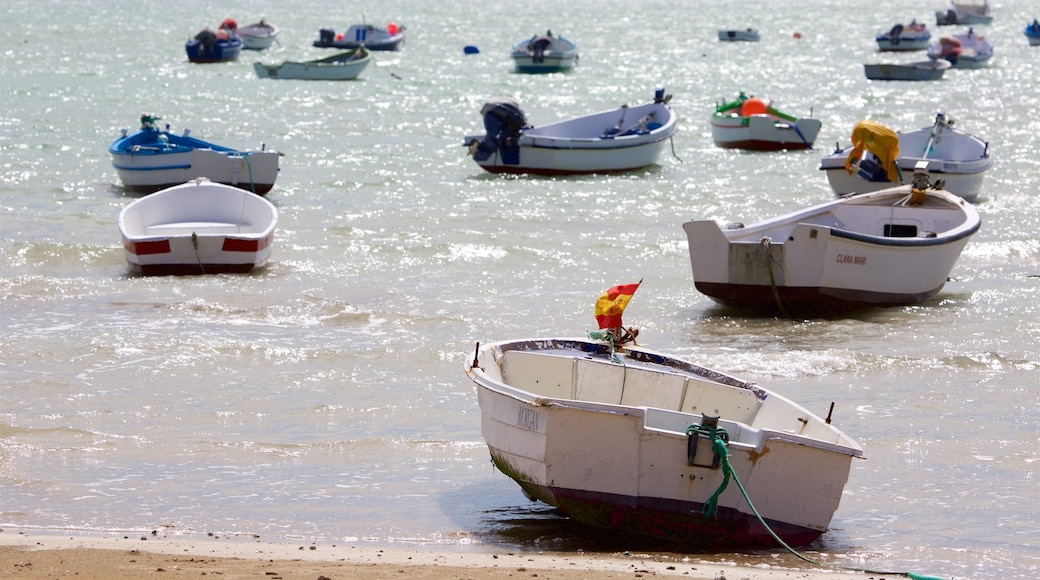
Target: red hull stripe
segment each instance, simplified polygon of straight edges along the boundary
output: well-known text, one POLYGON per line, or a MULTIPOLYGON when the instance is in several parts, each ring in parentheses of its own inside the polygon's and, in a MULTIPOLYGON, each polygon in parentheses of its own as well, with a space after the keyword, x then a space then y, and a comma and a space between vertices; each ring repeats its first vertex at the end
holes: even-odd
POLYGON ((131 253, 137 255, 147 255, 169 253, 171 250, 169 240, 161 240, 140 242, 132 242, 128 241, 124 243, 124 248, 131 253))

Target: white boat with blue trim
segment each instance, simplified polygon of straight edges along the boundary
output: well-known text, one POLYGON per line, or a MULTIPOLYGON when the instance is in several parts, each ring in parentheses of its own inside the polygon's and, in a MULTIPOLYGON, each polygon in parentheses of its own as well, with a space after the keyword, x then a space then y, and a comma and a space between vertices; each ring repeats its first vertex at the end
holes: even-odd
POLYGON ((541 73, 564 72, 573 68, 578 62, 578 50, 575 42, 562 36, 556 36, 550 31, 543 35, 535 35, 513 45, 510 55, 514 63, 516 72, 523 73, 541 73))
POLYGON ((682 225, 687 236, 695 289, 724 306, 804 317, 874 306, 916 305, 940 293, 967 243, 980 227, 980 215, 969 202, 944 190, 931 189, 923 161, 912 185, 900 186, 870 193, 851 195, 747 226, 735 222, 723 228, 713 220, 691 220, 682 225))

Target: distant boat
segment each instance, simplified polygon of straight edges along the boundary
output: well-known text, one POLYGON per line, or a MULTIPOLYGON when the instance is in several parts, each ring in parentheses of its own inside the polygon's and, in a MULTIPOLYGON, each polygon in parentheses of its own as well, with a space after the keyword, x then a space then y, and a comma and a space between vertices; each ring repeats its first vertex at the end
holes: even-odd
POLYGON ((186 43, 185 48, 189 61, 195 63, 213 63, 233 61, 238 58, 243 46, 243 41, 237 33, 237 24, 234 19, 228 18, 223 21, 216 32, 208 28, 201 31, 186 43))
POLYGON ((109 152, 124 190, 133 193, 150 193, 202 177, 221 183, 238 187, 260 195, 266 194, 273 186, 278 175, 280 152, 263 150, 241 151, 218 145, 189 136, 189 129, 178 135, 170 132, 168 123, 164 129, 159 129, 155 123, 161 118, 151 115, 141 115, 141 128, 132 134, 123 129, 123 134, 110 145, 109 152))
POLYGON ((737 223, 722 229, 714 220, 697 220, 684 223, 696 289, 722 305, 743 309, 816 316, 835 311, 867 307, 919 304, 937 294, 943 287, 967 243, 980 227, 980 216, 969 202, 948 192, 929 188, 927 171, 922 168, 920 185, 899 186, 870 193, 850 195, 747 226, 737 223))
POLYGON ((861 446, 826 419, 762 386, 646 348, 585 339, 547 337, 479 344, 465 366, 466 375, 476 384, 482 434, 496 469, 514 480, 528 499, 545 502, 581 523, 609 530, 641 534, 709 551, 775 546, 778 537, 787 545, 809 545, 827 530, 841 499, 853 459, 864 455, 861 446))
POLYGON ((925 81, 942 79, 946 70, 952 67, 950 62, 944 59, 937 58, 928 60, 906 63, 880 63, 864 65, 866 77, 871 80, 894 81, 898 80, 907 81, 925 81))
POLYGON ((931 34, 925 25, 912 20, 908 25, 896 24, 887 32, 877 35, 876 40, 880 51, 902 52, 907 51, 926 50, 931 38, 931 34))
POLYGON ((376 51, 397 51, 403 47, 406 37, 406 27, 391 22, 384 29, 368 24, 354 24, 350 26, 345 34, 337 34, 334 29, 320 29, 319 34, 319 40, 313 42, 313 46, 321 48, 355 49, 362 46, 369 50, 376 51))
POLYGON ((992 44, 984 37, 976 34, 971 27, 966 33, 940 37, 939 41, 928 48, 928 56, 932 58, 941 58, 949 61, 953 68, 970 69, 975 69, 987 66, 994 53, 992 44))
POLYGON ((242 26, 238 28, 238 34, 243 38, 243 48, 251 50, 263 50, 269 48, 276 40, 279 29, 262 18, 259 22, 242 26))
POLYGON ((517 73, 541 73, 562 72, 572 69, 578 61, 577 44, 563 36, 554 36, 550 30, 544 35, 537 35, 514 44, 510 53, 517 73))
POLYGON ((353 51, 334 55, 326 58, 302 62, 286 61, 277 65, 268 65, 258 62, 254 63, 255 72, 259 78, 304 80, 320 80, 339 81, 356 79, 371 61, 371 56, 369 51, 362 47, 353 51))
POLYGON ((945 11, 935 11, 937 25, 941 26, 946 25, 963 25, 990 24, 993 18, 988 1, 984 0, 981 4, 977 2, 962 2, 950 1, 950 7, 945 11))
POLYGON ((1034 19, 1034 21, 1025 27, 1025 34, 1028 40, 1030 46, 1040 46, 1040 21, 1034 19))
POLYGON ((666 95, 664 89, 658 89, 652 102, 636 105, 623 105, 618 108, 533 127, 527 123, 526 115, 515 100, 503 96, 490 101, 481 109, 487 134, 464 136, 464 142, 477 165, 491 173, 558 175, 613 173, 636 170, 655 164, 661 152, 677 129, 676 117, 669 104, 672 95, 666 95))
POLYGON ((736 41, 759 42, 760 38, 760 34, 757 30, 750 28, 742 30, 719 30, 717 34, 719 41, 736 41))
POLYGON ((251 272, 266 265, 272 253, 277 214, 275 207, 265 199, 238 188, 216 183, 200 178, 133 201, 120 212, 118 223, 129 271, 133 274, 154 275, 183 275, 251 272))
POLYGON ((976 136, 959 131, 953 127, 954 121, 939 111, 932 126, 898 133, 873 121, 859 121, 852 132, 852 145, 837 148, 832 154, 821 159, 821 169, 825 172, 832 190, 838 195, 875 191, 899 184, 909 184, 919 162, 925 161, 930 175, 945 180, 943 189, 973 202, 980 192, 985 174, 993 165, 987 142, 976 136))
POLYGON ((763 151, 811 149, 822 125, 821 120, 810 118, 798 118, 775 108, 769 103, 741 92, 735 100, 717 106, 709 119, 714 143, 717 147, 763 151))

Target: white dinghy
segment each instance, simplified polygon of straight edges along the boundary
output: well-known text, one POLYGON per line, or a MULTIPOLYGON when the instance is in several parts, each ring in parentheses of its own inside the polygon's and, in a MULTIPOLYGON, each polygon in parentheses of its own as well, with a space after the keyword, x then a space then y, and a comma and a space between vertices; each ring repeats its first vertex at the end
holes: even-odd
POLYGON ((266 265, 272 253, 277 214, 275 207, 262 197, 238 188, 201 179, 166 189, 136 200, 122 210, 117 220, 130 273, 148 275, 179 275, 251 272, 266 265))

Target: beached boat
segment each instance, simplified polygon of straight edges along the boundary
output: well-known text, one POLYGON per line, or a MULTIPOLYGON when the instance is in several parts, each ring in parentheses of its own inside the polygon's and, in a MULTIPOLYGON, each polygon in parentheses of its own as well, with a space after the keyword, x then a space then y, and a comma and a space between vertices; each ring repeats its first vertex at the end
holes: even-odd
POLYGON ((505 97, 496 98, 485 104, 481 111, 486 131, 486 135, 470 135, 463 138, 475 162, 488 172, 497 173, 556 175, 624 172, 644 168, 655 164, 664 148, 677 129, 676 118, 669 104, 672 95, 666 95, 664 89, 657 89, 653 101, 638 105, 623 105, 618 108, 535 127, 528 124, 526 115, 515 100, 505 97))
POLYGON ((987 142, 973 135, 962 132, 953 127, 954 121, 940 111, 936 116, 933 125, 916 130, 897 133, 873 121, 860 121, 854 128, 851 138, 853 145, 836 148, 835 152, 821 160, 821 168, 825 173, 832 189, 838 195, 875 191, 896 185, 910 183, 919 161, 928 161, 927 168, 931 175, 944 181, 943 189, 973 202, 980 193, 985 173, 993 166, 987 142))
POLYGON ((1034 21, 1026 26, 1024 32, 1028 40, 1030 46, 1040 46, 1040 21, 1034 18, 1034 21))
POLYGON ((239 27, 238 34, 242 37, 244 49, 253 50, 263 50, 269 48, 276 40, 279 30, 276 26, 271 24, 262 18, 260 21, 239 27))
POLYGON ((928 47, 928 55, 932 58, 941 58, 949 61, 953 68, 974 69, 985 67, 993 56, 993 45, 984 37, 976 34, 970 27, 967 33, 940 37, 939 41, 928 47))
POLYGON ((135 200, 120 212, 118 223, 128 269, 132 274, 155 275, 178 275, 232 273, 247 273, 265 266, 271 256, 277 216, 276 208, 265 199, 238 188, 217 183, 201 178, 135 200))
POLYGON ((322 80, 339 81, 356 79, 367 66, 371 60, 370 52, 361 46, 353 51, 343 53, 320 59, 302 62, 286 61, 277 65, 268 65, 258 62, 254 63, 255 72, 259 78, 307 80, 322 80))
POLYGON ((747 42, 760 42, 760 35, 758 31, 752 28, 748 28, 743 30, 718 30, 717 35, 719 41, 730 42, 738 42, 742 41, 747 42))
POLYGON ((234 186, 262 195, 267 193, 273 186, 278 175, 280 152, 264 150, 241 151, 218 145, 189 136, 189 129, 180 135, 171 133, 168 123, 164 129, 159 129, 156 124, 160 117, 142 114, 140 129, 132 134, 123 129, 122 136, 109 145, 109 153, 124 190, 134 193, 150 193, 202 177, 221 183, 234 186))
POLYGON ((517 73, 546 73, 567 71, 573 68, 578 60, 578 55, 576 43, 562 36, 554 36, 550 30, 544 35, 536 35, 515 44, 511 50, 511 56, 517 73))
POLYGON ((914 51, 927 49, 932 35, 925 25, 912 20, 908 25, 896 24, 888 31, 875 36, 879 51, 914 51))
POLYGON ((911 81, 926 81, 942 79, 946 70, 952 66, 949 61, 939 58, 907 63, 869 63, 864 65, 866 78, 873 80, 892 81, 896 80, 911 81))
MULTIPOLYGON (((851 195, 748 226, 737 223, 723 229, 713 220, 697 220, 684 223, 696 289, 721 304, 736 308, 777 312, 799 316, 825 314, 832 311, 871 306, 917 305, 934 296, 943 288, 962 251, 981 223, 978 213, 969 202, 949 192, 906 185, 864 194, 851 195)), ((927 187, 928 173, 921 167, 921 187, 927 187)))
POLYGON ((864 454, 859 444, 836 427, 829 411, 826 420, 774 391, 724 373, 637 346, 615 347, 615 343, 575 338, 540 338, 478 344, 475 357, 466 361, 465 372, 476 385, 483 435, 496 468, 516 482, 526 497, 552 505, 581 523, 661 538, 702 550, 777 546, 770 529, 790 545, 808 545, 826 531, 839 504, 854 458, 864 454), (733 476, 737 482, 721 493, 733 476), (769 527, 763 526, 749 502, 769 527))
POLYGON ((716 106, 710 120, 713 141, 717 147, 764 151, 811 149, 822 125, 821 120, 810 118, 798 118, 774 108, 770 102, 748 96, 741 92, 737 99, 716 106))
POLYGON ((367 24, 354 24, 350 26, 345 34, 337 34, 334 29, 320 29, 319 34, 319 39, 313 42, 313 46, 321 48, 354 49, 363 46, 369 50, 378 51, 396 51, 402 48, 406 39, 406 27, 392 22, 383 28, 367 24))
POLYGON ((230 18, 224 20, 215 32, 208 27, 198 33, 191 39, 186 42, 185 48, 189 61, 195 63, 212 63, 233 61, 238 58, 243 46, 243 41, 237 33, 237 24, 235 20, 230 18))
POLYGON ((946 25, 964 25, 987 24, 991 23, 993 18, 988 1, 984 0, 982 3, 976 2, 963 2, 951 1, 948 9, 944 11, 935 11, 937 25, 941 26, 946 25))

